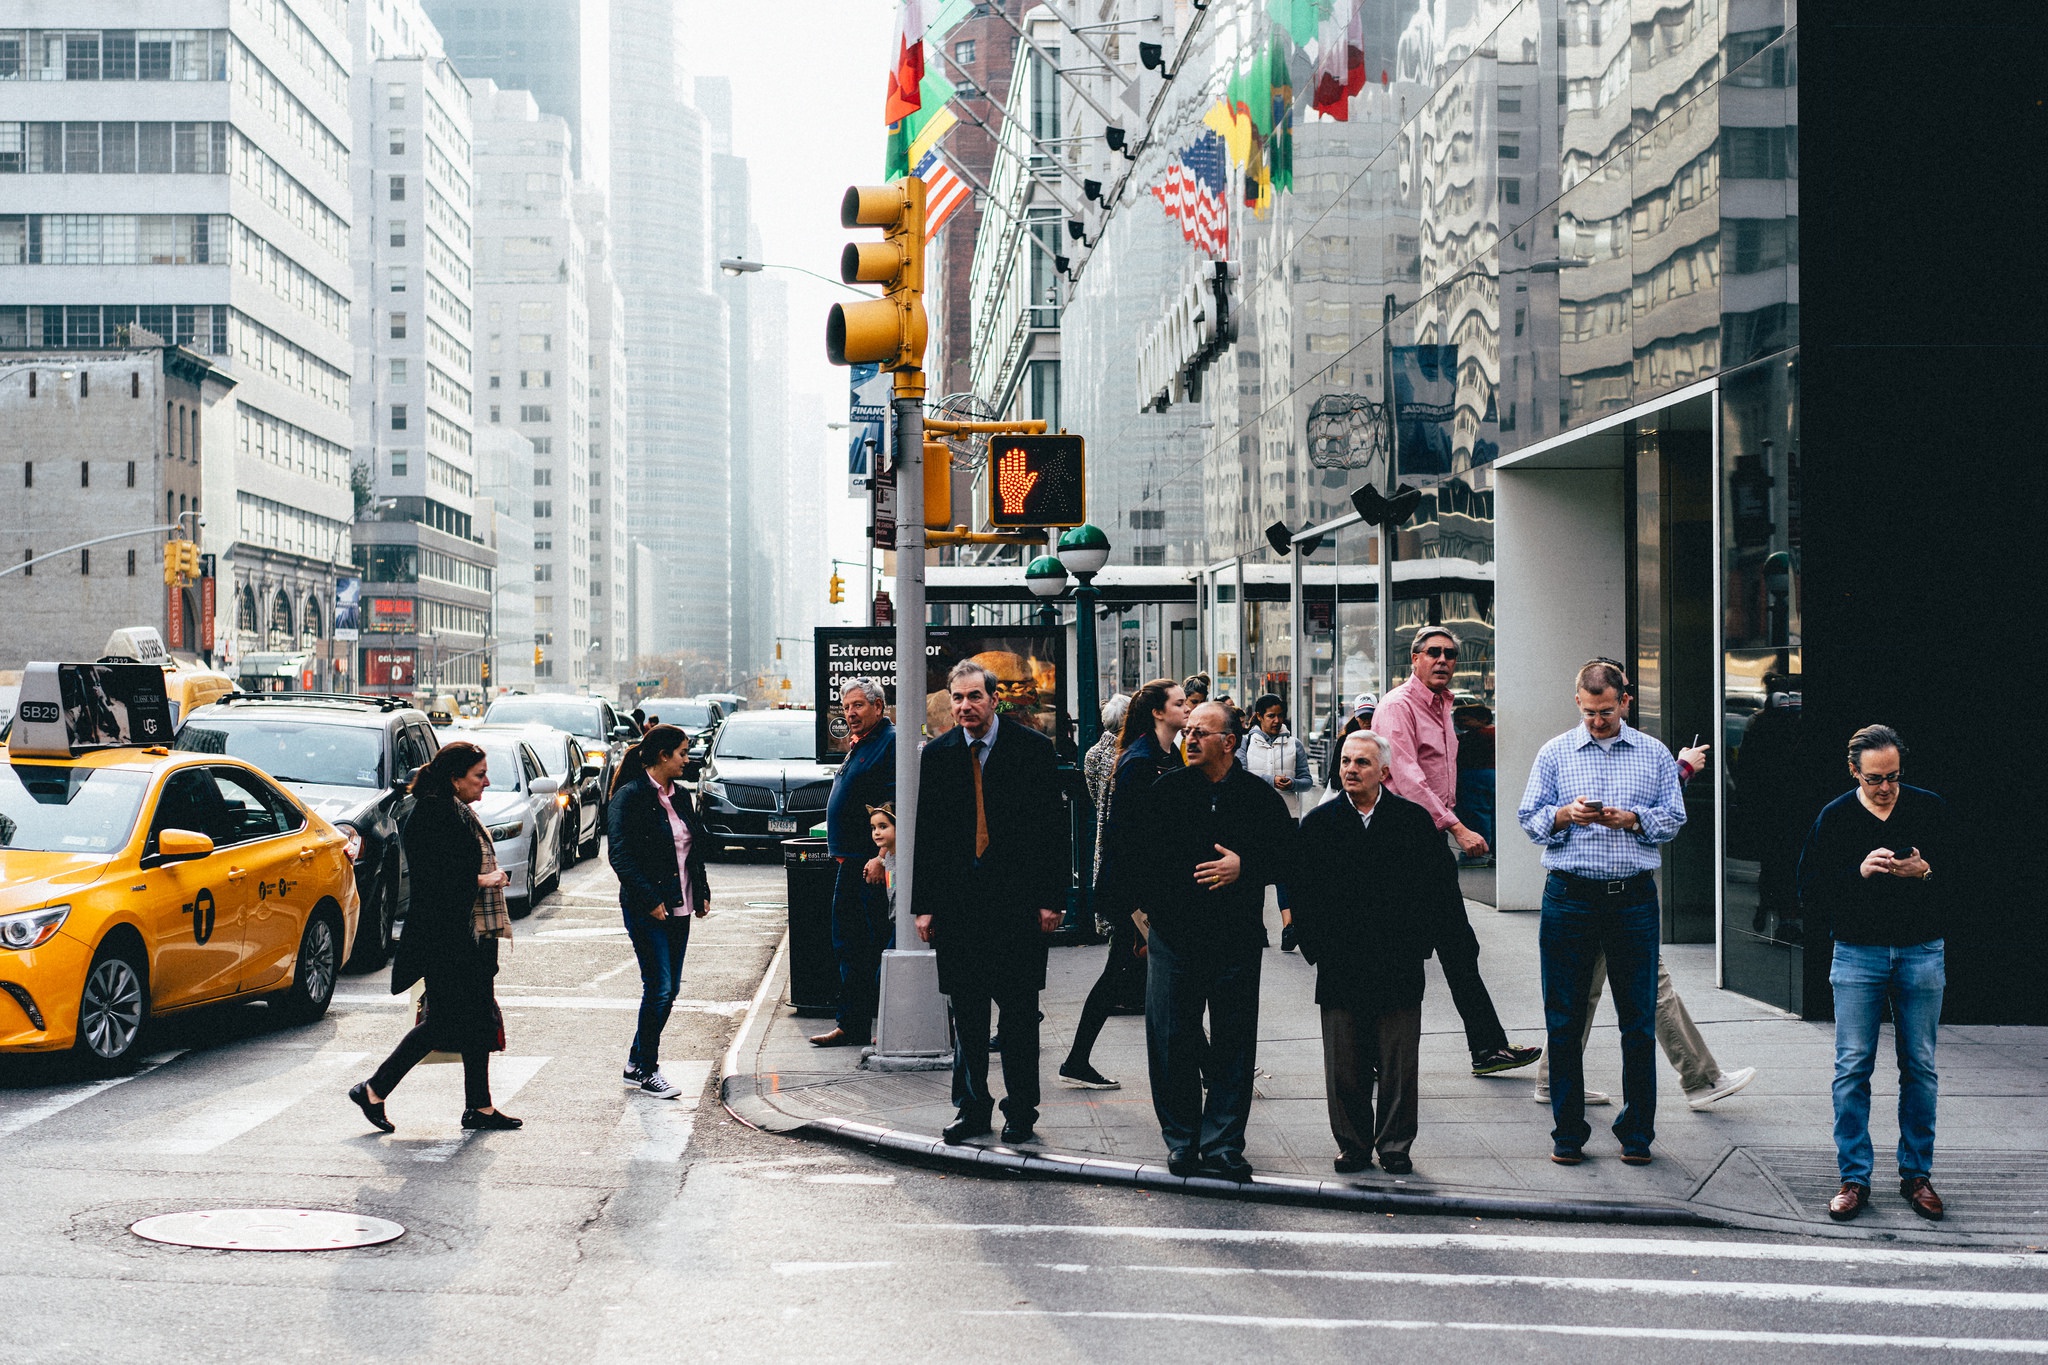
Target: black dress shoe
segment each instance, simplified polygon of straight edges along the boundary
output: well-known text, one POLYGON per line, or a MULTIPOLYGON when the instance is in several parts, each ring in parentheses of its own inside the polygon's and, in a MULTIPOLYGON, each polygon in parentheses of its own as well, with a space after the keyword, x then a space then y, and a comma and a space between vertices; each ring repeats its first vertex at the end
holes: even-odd
POLYGON ((1197 1174, 1200 1169, 1200 1161, 1194 1149, 1190 1147, 1171 1150, 1167 1164, 1169 1172, 1175 1176, 1186 1177, 1197 1174))
POLYGON ((1373 1165, 1372 1158, 1368 1155, 1346 1153, 1338 1156, 1332 1164, 1336 1173, 1345 1175, 1358 1173, 1371 1169, 1373 1165))
POLYGON ((501 1130, 515 1130, 523 1127, 523 1121, 498 1111, 486 1112, 479 1110, 465 1110, 460 1125, 466 1130, 486 1131, 501 1130))
POLYGON ((347 1092, 349 1097, 362 1111, 368 1121, 375 1127, 385 1133, 395 1132, 395 1126, 387 1119, 383 1102, 370 1101, 367 1083, 358 1083, 347 1092))
POLYGON ((1225 1154, 1212 1158, 1207 1164, 1210 1171, 1224 1179, 1239 1183, 1248 1183, 1253 1179, 1254 1170, 1251 1164, 1240 1155, 1234 1154, 1225 1154))
POLYGON ((1380 1166, 1386 1173, 1397 1176, 1409 1174, 1413 1169, 1412 1160, 1408 1155, 1401 1153, 1382 1153, 1380 1157, 1380 1166))
POLYGON ((957 1145, 969 1139, 986 1135, 994 1130, 988 1116, 977 1117, 962 1114, 942 1130, 942 1139, 950 1145, 957 1145))
POLYGON ((1001 1129, 1000 1138, 1001 1142, 1007 1145, 1019 1145, 1027 1143, 1036 1143, 1041 1141, 1030 1123, 1006 1122, 1001 1129))

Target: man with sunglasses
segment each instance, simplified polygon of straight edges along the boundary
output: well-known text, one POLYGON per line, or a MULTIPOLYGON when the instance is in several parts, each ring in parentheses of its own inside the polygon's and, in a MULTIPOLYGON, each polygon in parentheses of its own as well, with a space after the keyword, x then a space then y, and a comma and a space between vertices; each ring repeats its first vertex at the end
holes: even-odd
MULTIPOLYGON (((1460 822, 1456 813, 1458 740, 1450 685, 1460 656, 1460 640, 1444 626, 1425 626, 1411 640, 1411 677, 1390 690, 1371 717, 1371 729, 1387 741, 1389 776, 1385 785, 1400 797, 1423 808, 1437 829, 1449 835, 1463 854, 1476 857, 1489 851, 1486 840, 1460 822)), ((1532 1064, 1542 1055, 1542 1048, 1511 1046, 1478 969, 1479 945, 1460 904, 1460 913, 1443 921, 1444 940, 1436 945, 1437 956, 1464 1026, 1475 1076, 1493 1075, 1532 1064)))
POLYGON ((1869 1128, 1872 1077, 1885 1005, 1890 1004, 1900 1073, 1897 1164, 1902 1198, 1922 1217, 1939 1221, 1946 1211, 1930 1180, 1937 1105, 1936 1040, 1944 993, 1947 879, 1935 876, 1948 842, 1948 806, 1931 791, 1902 784, 1902 742, 1889 726, 1871 724, 1855 732, 1848 746, 1848 763, 1855 787, 1823 808, 1807 837, 1796 875, 1807 924, 1828 926, 1834 942, 1830 974, 1836 1023, 1836 1059, 1833 1083, 1834 1135, 1842 1184, 1827 1208, 1831 1218, 1846 1222, 1868 1206, 1874 1157, 1869 1128))

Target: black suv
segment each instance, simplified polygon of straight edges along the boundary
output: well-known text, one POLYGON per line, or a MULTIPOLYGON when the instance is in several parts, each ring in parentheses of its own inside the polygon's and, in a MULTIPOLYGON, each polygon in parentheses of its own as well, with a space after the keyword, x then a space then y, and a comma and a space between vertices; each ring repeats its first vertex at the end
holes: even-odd
POLYGON ((427 716, 403 699, 330 694, 234 694, 191 712, 174 744, 180 750, 228 754, 260 767, 348 836, 361 905, 360 925, 348 968, 367 972, 385 964, 409 901, 409 870, 398 831, 413 802, 408 790, 413 776, 441 747, 427 716))

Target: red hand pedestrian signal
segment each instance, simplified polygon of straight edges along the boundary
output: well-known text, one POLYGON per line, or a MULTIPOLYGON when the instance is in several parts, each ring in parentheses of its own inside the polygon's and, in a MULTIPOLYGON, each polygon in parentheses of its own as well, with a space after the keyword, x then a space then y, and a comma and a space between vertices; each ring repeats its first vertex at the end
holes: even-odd
POLYGON ((1013 448, 1003 454, 999 462, 998 485, 1002 513, 1008 517, 1020 517, 1025 514, 1027 497, 1042 475, 1029 469, 1028 457, 1023 450, 1013 448))

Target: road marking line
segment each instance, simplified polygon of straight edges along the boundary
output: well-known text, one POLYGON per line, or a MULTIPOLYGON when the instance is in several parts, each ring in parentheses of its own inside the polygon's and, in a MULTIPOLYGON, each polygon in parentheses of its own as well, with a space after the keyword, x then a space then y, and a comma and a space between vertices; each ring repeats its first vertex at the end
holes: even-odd
POLYGON ((628 1161, 671 1164, 681 1161, 694 1131, 694 1114, 714 1064, 710 1059, 663 1063, 661 1069, 671 1083, 684 1093, 676 1100, 661 1100, 628 1093, 629 1102, 618 1125, 618 1133, 636 1143, 628 1161))
POLYGON ((208 1152, 242 1135, 279 1114, 318 1087, 329 1084, 332 1074, 363 1062, 369 1054, 362 1052, 321 1052, 295 1068, 221 1093, 209 1105, 169 1129, 160 1137, 136 1144, 136 1150, 165 1155, 192 1155, 208 1152))
POLYGON ((1857 1244, 1795 1245, 1705 1240, 1480 1234, 1355 1233, 1165 1227, 940 1223, 900 1223, 899 1227, 921 1231, 956 1231, 991 1236, 1125 1237, 1148 1241, 1291 1245, 1384 1250, 1440 1249, 1621 1256, 1646 1256, 2005 1269, 2048 1271, 2048 1256, 2020 1253, 1900 1250, 1857 1244))
MULTIPOLYGON (((552 1057, 507 1057, 499 1057, 491 1063, 490 1077, 494 1108, 516 1096, 526 1083, 530 1081, 552 1057)), ((415 1160, 427 1162, 446 1162, 477 1134, 474 1130, 458 1129, 455 1135, 423 1146, 412 1154, 415 1160)))
POLYGON ((771 1262, 771 1269, 776 1273, 788 1275, 816 1273, 834 1273, 856 1270, 893 1268, 896 1263, 892 1261, 846 1261, 842 1262, 771 1262))
POLYGON ((135 1079, 183 1055, 187 1049, 180 1048, 144 1059, 134 1072, 61 1089, 50 1095, 0 1117, 0 1137, 9 1136, 119 1085, 135 1079))
POLYGON ((1987 1353, 2048 1355, 2048 1341, 2023 1339, 1888 1336, 1880 1335, 1515 1323, 1274 1317, 1161 1312, 1002 1309, 994 1310, 962 1310, 963 1315, 1060 1318, 1155 1322, 1175 1322, 1215 1326, 1330 1330, 1453 1331, 1649 1339, 1749 1344, 1779 1344, 1948 1350, 1987 1353))
MULTIPOLYGON (((574 997, 498 996, 495 1002, 502 1008, 544 1008, 583 1009, 638 1012, 641 1001, 637 996, 586 996, 574 997)), ((731 1017, 741 1014, 749 1007, 750 1001, 723 1001, 680 999, 672 1004, 675 1011, 715 1014, 731 1017)), ((333 1004, 355 1006, 410 1007, 412 1002, 407 995, 338 994, 333 997, 333 1004)))

